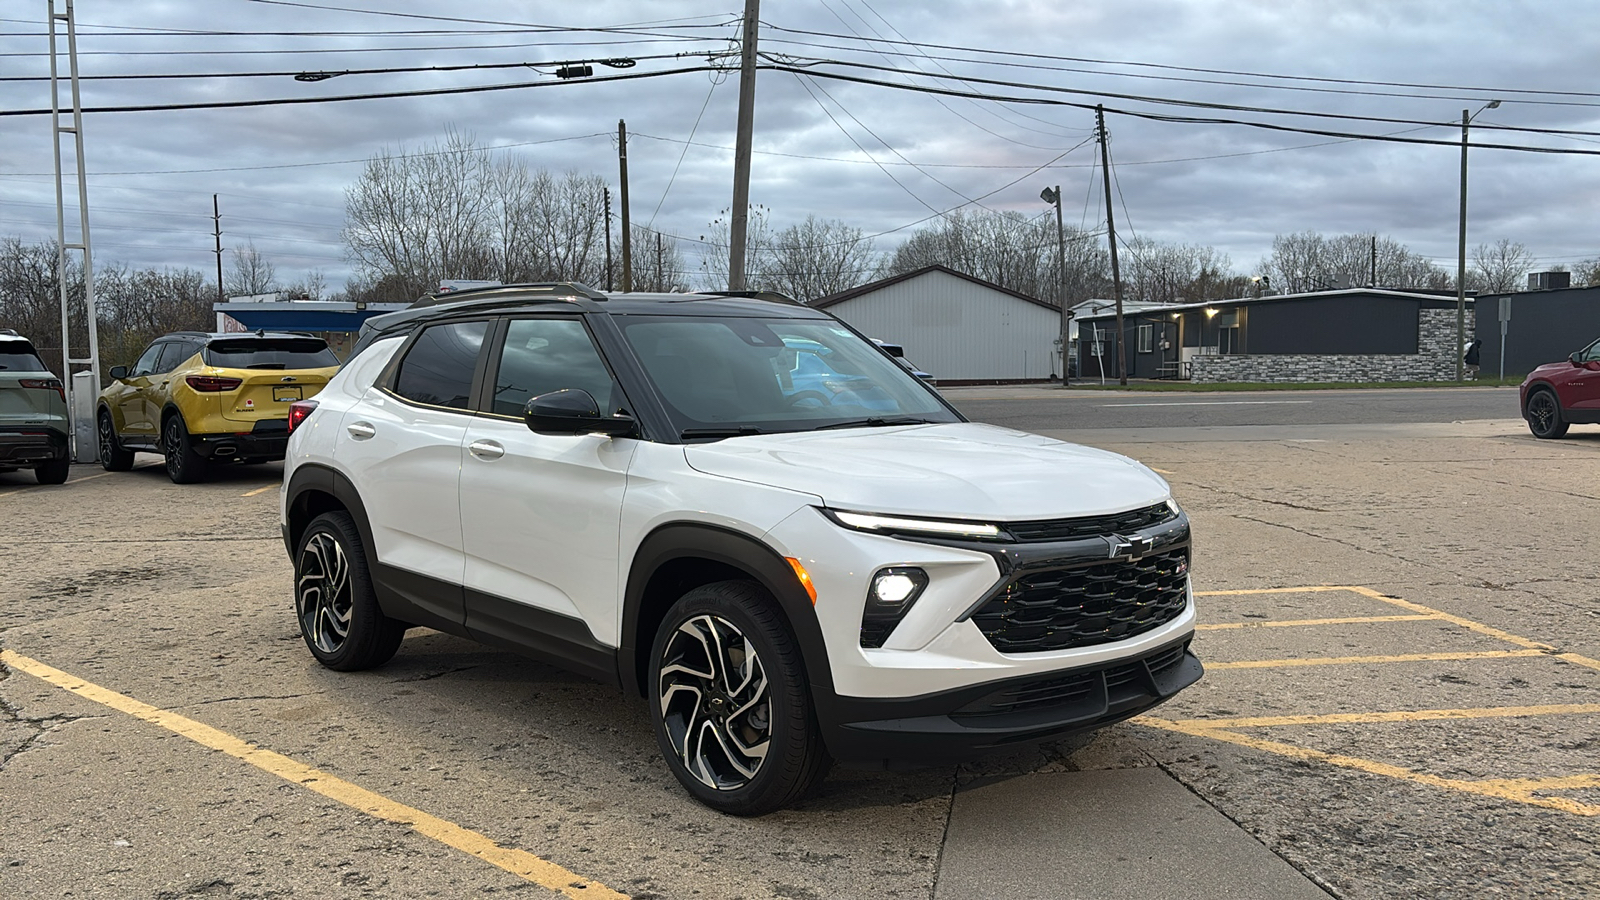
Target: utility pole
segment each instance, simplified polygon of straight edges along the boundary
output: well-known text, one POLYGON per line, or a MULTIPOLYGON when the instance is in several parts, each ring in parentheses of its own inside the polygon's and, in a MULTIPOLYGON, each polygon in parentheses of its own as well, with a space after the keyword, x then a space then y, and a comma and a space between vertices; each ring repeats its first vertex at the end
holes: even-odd
POLYGON ((213 194, 215 250, 217 277, 217 303, 227 302, 223 284, 223 250, 220 241, 221 232, 220 227, 220 213, 218 199, 218 194, 213 194))
POLYGON ((605 209, 604 213, 605 221, 605 287, 608 292, 613 289, 611 228, 612 215, 610 190, 607 186, 604 190, 605 209))
POLYGON ((1475 113, 1463 108, 1462 115, 1461 160, 1460 167, 1460 203, 1457 286, 1457 313, 1456 344, 1453 351, 1456 359, 1456 382, 1464 381, 1465 374, 1463 357, 1466 345, 1465 312, 1465 284, 1467 225, 1467 186, 1468 132, 1470 123, 1475 116, 1487 109, 1497 109, 1501 103, 1497 98, 1488 102, 1475 113))
POLYGON ((1058 229, 1058 252, 1056 285, 1057 299, 1060 306, 1060 336, 1062 385, 1069 384, 1069 332, 1072 313, 1067 304, 1065 292, 1065 271, 1064 228, 1062 212, 1060 185, 1050 188, 1045 188, 1040 195, 1041 199, 1054 205, 1056 214, 1058 229))
POLYGON ((663 258, 663 239, 661 233, 657 231, 656 236, 656 260, 657 264, 656 275, 656 291, 665 291, 664 267, 663 258))
POLYGON ((1375 232, 1371 238, 1370 260, 1369 287, 1376 288, 1376 237, 1375 232))
POLYGON ((619 141, 622 267, 621 278, 621 291, 627 292, 632 290, 632 269, 629 197, 629 185, 627 165, 627 138, 625 121, 619 119, 618 137, 619 141))
POLYGON ((741 72, 734 168, 734 183, 730 230, 729 267, 729 290, 745 290, 746 241, 749 199, 749 180, 751 161, 759 11, 759 0, 745 0, 742 35, 741 72))
POLYGON ((1116 310, 1117 336, 1116 343, 1119 384, 1125 386, 1127 382, 1123 309, 1123 299, 1113 217, 1111 178, 1107 143, 1108 137, 1104 123, 1103 106, 1096 104, 1097 134, 1100 142, 1109 245, 1112 269, 1113 290, 1116 310))

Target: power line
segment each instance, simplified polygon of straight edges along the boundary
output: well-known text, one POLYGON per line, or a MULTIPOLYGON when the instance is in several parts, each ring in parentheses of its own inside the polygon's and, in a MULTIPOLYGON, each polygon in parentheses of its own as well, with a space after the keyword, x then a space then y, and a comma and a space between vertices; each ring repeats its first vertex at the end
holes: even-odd
MULTIPOLYGON (((891 43, 917 47, 1023 58, 1041 59, 1102 65, 1115 65, 1212 74, 1321 83, 1411 88, 1444 91, 1463 91, 1493 96, 1513 93, 1537 95, 1600 98, 1600 93, 1590 92, 1431 84, 1275 74, 1199 67, 1191 67, 1123 60, 1109 60, 959 46, 924 42, 896 41, 891 43)), ((858 39, 848 35, 784 27, 764 22, 769 29, 790 33, 847 40, 858 39)))
MULTIPOLYGON (((83 113, 172 111, 183 110, 238 108, 326 103, 422 96, 437 96, 574 85, 637 80, 695 72, 716 71, 714 66, 698 66, 648 72, 601 76, 592 76, 576 80, 533 82, 403 91, 321 97, 289 98, 107 107, 84 107, 83 113)), ((34 110, 0 110, 0 116, 50 115, 49 109, 34 110)))
MULTIPOLYGON (((1319 118, 1372 123, 1435 126, 1449 124, 1443 122, 1331 112, 1240 105, 1083 89, 969 76, 958 76, 951 79, 966 83, 1124 100, 1170 106, 1187 107, 1210 110, 1319 118)), ((1481 124, 1480 129, 1560 136, 1573 135, 1600 137, 1600 132, 1563 129, 1552 129, 1516 126, 1481 124)), ((868 63, 826 59, 817 59, 795 67, 809 70, 816 65, 831 65, 870 70, 906 74, 903 70, 868 63)), ((935 90, 929 86, 921 86, 925 90, 935 90)))
MULTIPOLYGON (((692 51, 668 54, 636 55, 619 58, 566 58, 558 60, 428 66, 392 67, 312 72, 302 69, 271 71, 194 73, 155 73, 81 76, 79 80, 144 80, 266 78, 294 77, 310 74, 321 76, 321 80, 352 75, 393 74, 431 72, 447 72, 520 68, 536 69, 579 64, 596 63, 617 68, 630 68, 638 61, 682 58, 688 56, 707 56, 709 63, 710 57, 726 55, 717 51, 692 51)), ((50 81, 49 76, 0 76, 0 82, 21 82, 50 81)))
MULTIPOLYGON (((668 35, 648 40, 523 42, 503 44, 476 44, 445 46, 385 47, 344 48, 200 50, 102 51, 78 51, 78 57, 107 55, 121 57, 144 56, 219 56, 341 54, 471 50, 512 49, 557 46, 610 46, 667 43, 702 42, 723 42, 727 38, 718 36, 694 37, 668 35)), ((0 52, 0 57, 19 58, 46 57, 48 52, 0 52)))
MULTIPOLYGON (((1275 131, 1325 137, 1435 146, 1460 147, 1459 142, 1317 129, 1246 120, 1169 115, 1107 107, 1106 112, 1154 121, 1189 124, 1237 125, 1275 131)), ((812 70, 766 62, 758 67, 774 71, 801 72, 807 75, 852 83, 880 86, 895 90, 925 93, 933 92, 951 96, 970 96, 1007 102, 1094 109, 1092 104, 1038 97, 994 95, 929 86, 913 86, 838 73, 812 70)), ((1600 151, 1491 143, 1473 143, 1473 147, 1479 149, 1495 149, 1563 155, 1600 156, 1600 151)), ((1420 123, 1427 127, 1448 127, 1449 123, 1420 123)))
POLYGON ((684 141, 684 146, 661 197, 648 222, 647 226, 653 223, 672 187, 700 123, 716 89, 726 79, 713 76, 706 97, 689 133, 688 139, 684 141))

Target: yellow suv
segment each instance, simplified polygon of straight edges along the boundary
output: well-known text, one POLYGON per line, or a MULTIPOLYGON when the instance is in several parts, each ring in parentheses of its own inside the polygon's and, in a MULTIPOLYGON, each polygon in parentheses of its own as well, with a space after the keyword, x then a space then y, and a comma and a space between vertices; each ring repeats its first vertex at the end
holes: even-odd
POLYGON ((180 332, 160 337, 148 347, 132 367, 117 366, 109 370, 113 383, 100 393, 97 414, 100 460, 107 471, 126 471, 132 467, 136 450, 164 454, 169 478, 180 484, 203 481, 212 463, 227 462, 258 463, 285 457, 290 403, 314 396, 336 372, 340 363, 323 339, 308 335, 270 332, 213 334, 180 332))

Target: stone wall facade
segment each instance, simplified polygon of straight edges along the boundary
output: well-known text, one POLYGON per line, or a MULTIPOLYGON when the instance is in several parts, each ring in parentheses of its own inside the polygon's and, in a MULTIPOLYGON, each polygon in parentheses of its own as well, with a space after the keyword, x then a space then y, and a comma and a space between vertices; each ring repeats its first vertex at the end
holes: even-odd
POLYGON ((1196 356, 1191 359, 1190 381, 1197 383, 1232 383, 1247 382, 1270 383, 1373 382, 1406 381, 1454 381, 1456 371, 1456 311, 1449 309, 1421 309, 1419 313, 1419 352, 1415 354, 1385 355, 1315 355, 1309 354, 1196 356))

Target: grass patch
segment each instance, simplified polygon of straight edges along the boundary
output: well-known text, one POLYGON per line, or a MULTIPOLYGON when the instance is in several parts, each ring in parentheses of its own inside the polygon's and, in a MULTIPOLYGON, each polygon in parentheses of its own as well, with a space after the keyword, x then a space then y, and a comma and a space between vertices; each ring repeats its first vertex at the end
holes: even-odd
POLYGON ((1102 386, 1097 380, 1091 382, 1074 379, 1069 389, 1157 392, 1241 392, 1374 389, 1435 388, 1519 386, 1523 376, 1509 376, 1503 380, 1492 377, 1458 383, 1453 381, 1437 382, 1408 381, 1343 383, 1339 382, 1304 383, 1213 383, 1201 384, 1179 381, 1131 381, 1124 387, 1112 381, 1102 386))

